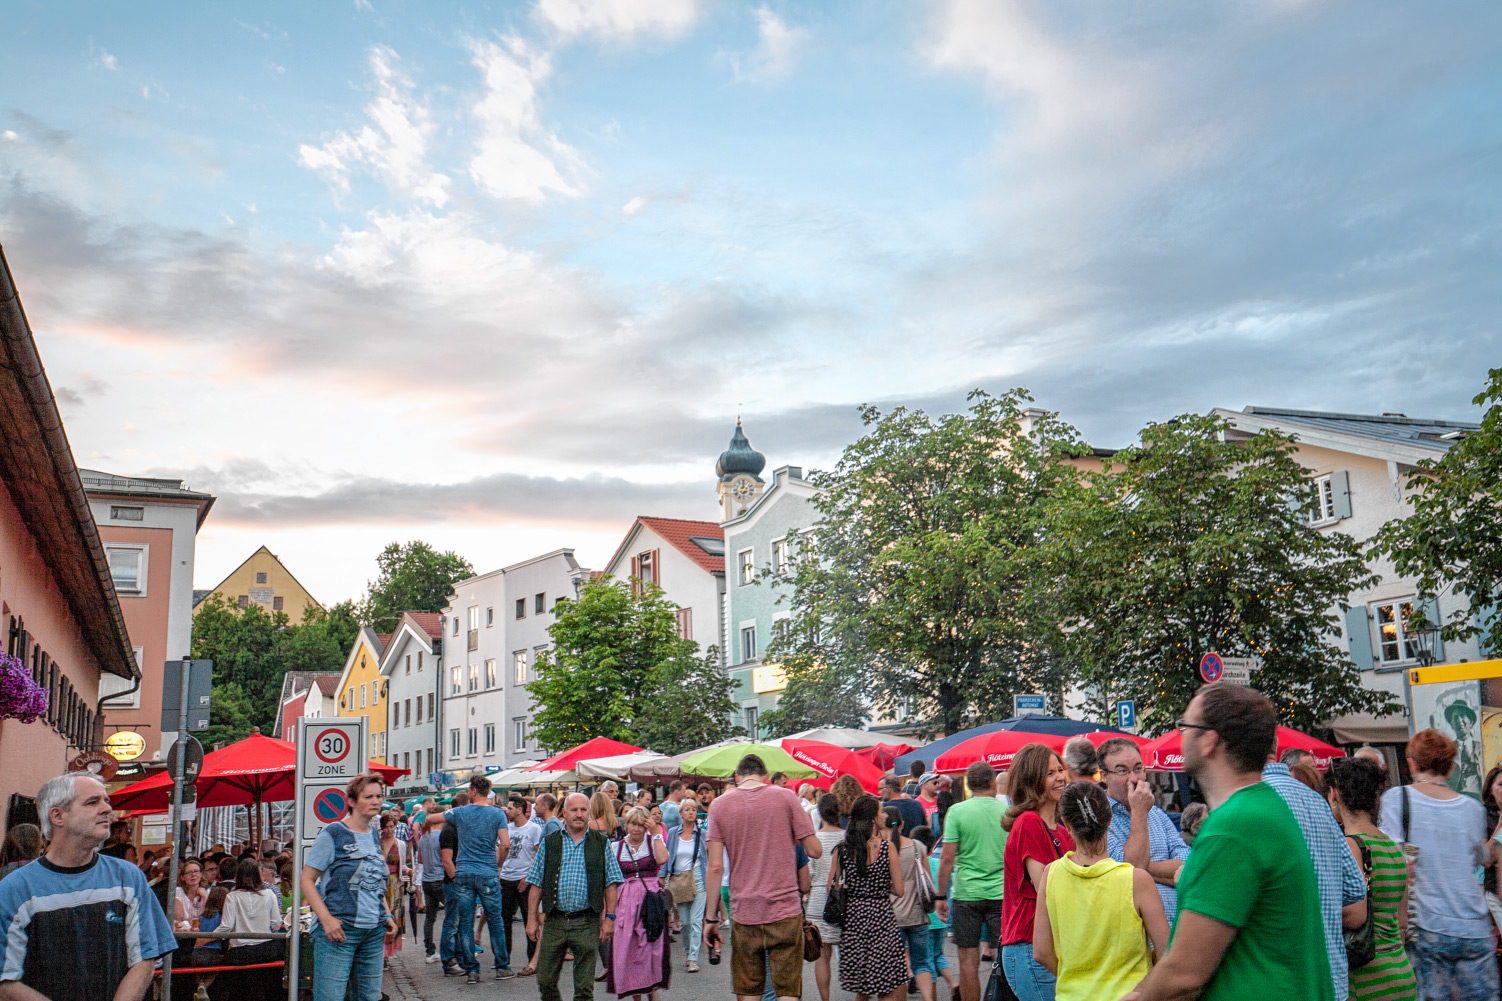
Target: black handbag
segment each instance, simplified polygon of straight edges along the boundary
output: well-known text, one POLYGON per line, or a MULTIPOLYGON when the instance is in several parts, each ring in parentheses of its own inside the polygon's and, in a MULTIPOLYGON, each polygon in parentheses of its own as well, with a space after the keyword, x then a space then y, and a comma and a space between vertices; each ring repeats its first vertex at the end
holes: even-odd
POLYGON ((845 856, 846 845, 842 844, 838 847, 840 867, 840 877, 838 883, 829 887, 822 917, 825 923, 837 927, 843 927, 847 913, 847 892, 844 885, 844 875, 846 867, 845 856))
POLYGON ((1374 906, 1370 884, 1372 869, 1372 858, 1370 850, 1366 844, 1358 839, 1357 843, 1360 851, 1363 876, 1367 884, 1366 902, 1367 906, 1366 919, 1360 927, 1353 929, 1343 929, 1343 933, 1349 969, 1359 969, 1371 963, 1376 957, 1374 906))

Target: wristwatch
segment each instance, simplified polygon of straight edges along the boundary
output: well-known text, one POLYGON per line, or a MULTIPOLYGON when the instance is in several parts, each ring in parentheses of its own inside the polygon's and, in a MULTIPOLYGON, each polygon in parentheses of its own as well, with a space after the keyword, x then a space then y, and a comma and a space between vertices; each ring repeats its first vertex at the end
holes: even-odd
POLYGON ((605 913, 604 917, 613 921, 617 918, 615 913, 605 913))

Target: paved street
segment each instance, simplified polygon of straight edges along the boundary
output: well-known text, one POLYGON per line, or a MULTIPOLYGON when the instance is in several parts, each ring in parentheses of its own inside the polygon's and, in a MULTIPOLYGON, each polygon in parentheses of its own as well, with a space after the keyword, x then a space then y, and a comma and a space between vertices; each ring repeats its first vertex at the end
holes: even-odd
MULTIPOLYGON (((444 977, 439 964, 424 964, 421 944, 408 935, 404 952, 392 959, 386 987, 394 1001, 473 1001, 477 998, 529 1001, 538 997, 536 977, 516 978, 501 982, 494 981, 489 952, 481 957, 484 978, 479 985, 467 985, 462 977, 444 977)), ((701 951, 700 973, 686 974, 681 943, 674 943, 675 959, 671 988, 662 996, 666 999, 729 1001, 731 997, 728 949, 719 966, 710 966, 701 951)), ((819 996, 814 980, 812 964, 804 964, 804 997, 816 1001, 819 996)), ((572 999, 571 964, 566 964, 559 986, 565 1001, 572 999)), ((854 996, 840 989, 836 968, 831 998, 844 1001, 854 996)), ((595 996, 601 1001, 610 999, 602 984, 596 984, 595 996)), ((525 961, 519 942, 514 965, 518 970, 525 961)), ((941 984, 937 1001, 948 1001, 948 990, 941 984)), ((946 951, 952 964, 956 961, 951 942, 946 951)), ((982 966, 982 980, 989 974, 989 966, 982 966)))

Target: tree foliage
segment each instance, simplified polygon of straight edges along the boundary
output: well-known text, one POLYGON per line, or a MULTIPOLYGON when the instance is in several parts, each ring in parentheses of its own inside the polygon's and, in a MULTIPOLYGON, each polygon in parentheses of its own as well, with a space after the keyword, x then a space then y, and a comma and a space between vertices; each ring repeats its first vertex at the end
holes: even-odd
POLYGON ((730 736, 730 684, 715 664, 716 656, 700 657, 696 643, 679 637, 675 610, 656 585, 646 585, 640 595, 633 594, 630 582, 599 579, 585 584, 576 600, 560 600, 550 632, 554 648, 538 658, 539 677, 527 686, 535 707, 533 731, 541 746, 559 751, 599 735, 630 742, 668 753, 675 747, 687 749, 730 736))
POLYGON ((440 553, 423 540, 404 543, 391 542, 377 557, 378 578, 368 584, 367 593, 360 609, 361 621, 371 626, 380 634, 395 630, 403 611, 439 612, 445 609, 454 584, 475 574, 470 562, 451 551, 440 553))
POLYGON ((1137 446, 1118 453, 1101 472, 1063 490, 1051 511, 1044 544, 1033 554, 1039 586, 1058 610, 1058 649, 1078 670, 1078 681, 1093 692, 1091 711, 1102 720, 1116 698, 1134 698, 1149 733, 1170 726, 1199 687, 1198 663, 1205 652, 1263 657, 1264 669, 1254 674, 1251 683, 1272 698, 1287 725, 1306 730, 1341 712, 1395 710, 1387 695, 1366 689, 1339 638, 1336 606, 1345 607, 1348 594, 1375 581, 1361 556, 1361 542, 1339 532, 1322 533, 1307 525, 1314 502, 1305 470, 1295 461, 1293 440, 1270 430, 1236 441, 1222 419, 1189 415, 1146 427, 1137 446))
POLYGON ((1398 574, 1416 577, 1419 593, 1434 597, 1447 587, 1467 600, 1465 607, 1457 608, 1446 622, 1438 623, 1446 640, 1463 640, 1480 633, 1483 650, 1502 650, 1502 617, 1495 612, 1502 589, 1502 368, 1490 369, 1487 387, 1471 401, 1486 409, 1479 429, 1466 434, 1437 460, 1425 460, 1408 478, 1407 487, 1412 497, 1412 515, 1388 522, 1376 538, 1370 555, 1390 557, 1398 574))
POLYGON ((214 729, 223 724, 230 740, 246 737, 254 725, 269 733, 277 711, 284 674, 289 671, 340 671, 358 628, 352 602, 343 602, 326 611, 312 606, 305 611, 303 622, 294 626, 284 611, 270 611, 254 602, 242 610, 217 593, 206 597, 193 620, 192 657, 214 661, 211 720, 214 729), (227 696, 221 712, 221 692, 233 685, 233 694, 227 696))
POLYGON ((1045 645, 1051 627, 1029 584, 1030 550, 1040 537, 1047 498, 1078 475, 1068 460, 1087 450, 1075 431, 1052 414, 1028 408, 1031 397, 1019 388, 997 397, 978 390, 970 394, 968 412, 931 418, 920 410, 862 408, 867 434, 846 449, 833 472, 817 474, 817 554, 799 554, 792 576, 792 623, 779 651, 790 678, 779 728, 830 721, 815 714, 857 692, 863 697, 845 707, 899 712, 922 730, 953 732, 976 722, 1008 716, 1014 692, 1061 690, 1065 676, 1045 645))

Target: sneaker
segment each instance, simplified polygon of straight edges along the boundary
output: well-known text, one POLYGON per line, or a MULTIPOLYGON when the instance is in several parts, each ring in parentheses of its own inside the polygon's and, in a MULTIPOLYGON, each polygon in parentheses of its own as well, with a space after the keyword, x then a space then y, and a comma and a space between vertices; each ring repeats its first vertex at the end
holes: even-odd
POLYGON ((517 974, 511 968, 507 967, 496 970, 495 975, 495 980, 505 980, 514 978, 517 974))
POLYGON ((427 964, 431 964, 439 961, 440 958, 437 952, 431 952, 426 954, 424 962, 427 964))
POLYGON ((194 1001, 209 1001, 209 996, 206 987, 203 983, 199 983, 194 993, 193 997, 194 1001))
POLYGON ((471 985, 478 984, 480 980, 478 971, 468 973, 466 980, 466 983, 471 985))
POLYGON ((699 967, 697 961, 692 960, 688 960, 686 966, 686 971, 692 973, 699 972, 699 967))
POLYGON ((465 973, 464 969, 455 962, 451 962, 444 965, 443 970, 444 975, 449 976, 459 976, 465 973))
POLYGON ((474 948, 474 953, 477 955, 483 954, 484 950, 482 946, 476 945, 474 948))

